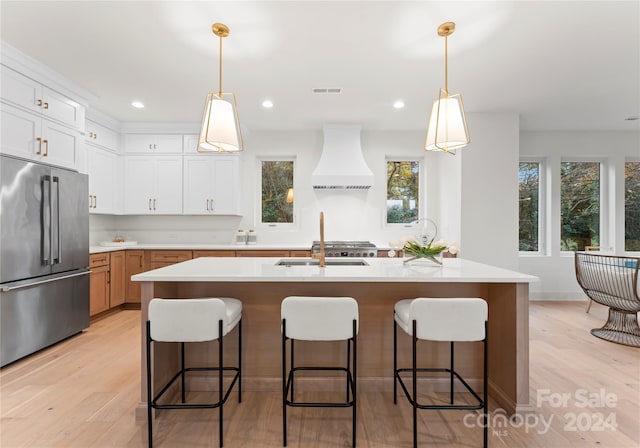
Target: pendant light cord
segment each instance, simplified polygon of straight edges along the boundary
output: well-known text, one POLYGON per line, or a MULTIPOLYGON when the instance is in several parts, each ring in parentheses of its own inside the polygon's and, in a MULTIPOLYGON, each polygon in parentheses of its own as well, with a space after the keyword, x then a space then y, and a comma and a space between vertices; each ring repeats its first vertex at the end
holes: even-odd
POLYGON ((448 95, 448 35, 445 35, 445 66, 444 64, 445 72, 445 90, 447 97, 448 95))
POLYGON ((222 41, 223 37, 221 35, 219 38, 219 94, 220 100, 222 97, 222 41))

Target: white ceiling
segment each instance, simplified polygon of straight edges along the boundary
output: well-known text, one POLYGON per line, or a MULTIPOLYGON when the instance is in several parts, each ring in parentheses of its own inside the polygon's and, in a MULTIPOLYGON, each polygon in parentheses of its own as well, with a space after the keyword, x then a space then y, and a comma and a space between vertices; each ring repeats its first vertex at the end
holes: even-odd
POLYGON ((241 124, 248 130, 281 130, 320 129, 323 123, 349 122, 362 124, 364 129, 425 130, 431 103, 444 83, 444 39, 435 33, 439 23, 456 21, 456 31, 449 39, 449 92, 462 94, 468 115, 477 112, 519 112, 523 130, 639 130, 640 121, 624 121, 627 116, 640 116, 640 1, 575 1, 423 2, 377 1, 191 2, 175 1, 51 1, 1 1, 1 39, 50 67, 99 97, 91 106, 123 122, 199 122, 206 92, 218 89, 218 38, 211 33, 212 22, 223 22, 231 28, 231 35, 223 41, 223 90, 236 93, 241 124), (313 87, 342 87, 342 95, 312 95, 313 87), (402 111, 391 108, 397 98, 407 103, 402 111), (260 104, 268 97, 276 106, 267 111, 260 104), (146 103, 141 111, 129 106, 134 99, 146 103))

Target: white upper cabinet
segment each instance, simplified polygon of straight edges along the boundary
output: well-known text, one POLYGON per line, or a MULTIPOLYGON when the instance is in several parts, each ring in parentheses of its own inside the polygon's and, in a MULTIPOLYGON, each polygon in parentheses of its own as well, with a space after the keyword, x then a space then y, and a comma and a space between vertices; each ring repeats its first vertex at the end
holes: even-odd
POLYGON ((182 214, 182 178, 183 173, 182 156, 125 156, 124 161, 125 165, 124 194, 124 214, 182 214))
POLYGON ((118 151, 118 133, 96 122, 87 119, 85 126, 85 142, 97 146, 113 151, 118 151))
POLYGON ((198 153, 197 149, 199 136, 198 134, 189 134, 183 136, 183 149, 184 153, 192 154, 196 154, 198 153))
POLYGON ((125 153, 151 154, 162 153, 183 153, 183 135, 163 134, 124 134, 124 147, 125 153))
POLYGON ((241 183, 240 172, 240 156, 234 155, 213 155, 202 155, 184 156, 184 175, 183 208, 184 214, 197 214, 240 215, 240 187, 241 183))
POLYGON ((75 101, 22 74, 3 65, 1 69, 1 81, 2 109, 0 121, 2 132, 0 152, 71 169, 79 169, 81 133, 84 126, 85 108, 75 101))
POLYGON ((89 180, 89 209, 90 213, 102 214, 113 214, 119 212, 119 203, 118 199, 121 191, 121 182, 118 182, 118 178, 120 157, 114 153, 98 148, 91 147, 87 153, 87 161, 89 180))
POLYGON ((36 115, 5 104, 2 108, 1 119, 1 152, 29 159, 72 169, 76 169, 79 155, 81 137, 79 131, 63 126, 51 121, 42 119, 36 115))
POLYGON ((72 99, 53 90, 48 87, 9 68, 3 66, 1 83, 2 99, 9 104, 37 113, 48 119, 56 121, 82 131, 84 125, 85 111, 84 107, 72 99))

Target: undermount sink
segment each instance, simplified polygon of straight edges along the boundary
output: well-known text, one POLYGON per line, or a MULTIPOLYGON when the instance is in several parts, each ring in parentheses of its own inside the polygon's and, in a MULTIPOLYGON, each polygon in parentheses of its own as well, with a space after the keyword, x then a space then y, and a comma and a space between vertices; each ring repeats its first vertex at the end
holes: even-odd
MULTIPOLYGON (((289 267, 294 266, 319 266, 319 260, 313 259, 282 259, 275 263, 278 266, 285 266, 289 267)), ((368 264, 365 260, 361 259, 325 259, 325 266, 368 266, 368 264)))

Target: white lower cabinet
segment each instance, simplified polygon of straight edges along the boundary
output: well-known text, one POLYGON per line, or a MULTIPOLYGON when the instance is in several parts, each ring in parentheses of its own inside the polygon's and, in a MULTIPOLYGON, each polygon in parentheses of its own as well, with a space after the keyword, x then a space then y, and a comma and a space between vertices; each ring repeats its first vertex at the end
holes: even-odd
POLYGON ((184 163, 183 213, 203 215, 213 214, 224 215, 240 215, 240 156, 207 155, 184 156, 184 163))
POLYGON ((87 147, 87 161, 89 180, 89 209, 90 213, 103 214, 116 214, 120 212, 119 202, 119 196, 121 192, 121 183, 118 178, 120 157, 117 154, 94 147, 87 147))
POLYGON ((124 214, 182 214, 182 188, 183 180, 182 156, 125 156, 124 201, 124 214))
POLYGON ((1 143, 1 152, 66 168, 77 169, 77 160, 79 154, 81 137, 79 131, 58 124, 31 113, 6 104, 2 104, 1 123, 2 132, 1 143))

